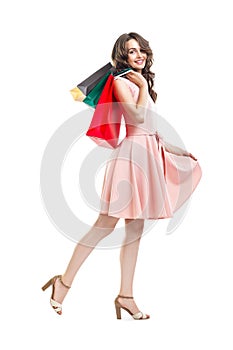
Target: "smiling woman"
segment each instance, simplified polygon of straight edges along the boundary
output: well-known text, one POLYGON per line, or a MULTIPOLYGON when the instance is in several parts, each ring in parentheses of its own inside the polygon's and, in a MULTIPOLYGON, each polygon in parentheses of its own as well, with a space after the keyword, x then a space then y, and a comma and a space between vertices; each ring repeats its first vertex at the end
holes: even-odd
POLYGON ((142 49, 141 48, 138 43, 135 39, 131 39, 126 43, 126 47, 128 52, 128 62, 131 67, 137 71, 137 72, 142 73, 143 68, 145 67, 147 56, 146 52, 142 49))
POLYGON ((64 274, 55 276, 42 287, 43 291, 52 285, 51 305, 58 314, 62 314, 62 303, 80 267, 98 243, 113 231, 120 218, 125 220, 125 238, 121 248, 120 258, 121 268, 121 281, 118 295, 115 300, 116 315, 119 320, 121 316, 121 309, 125 310, 136 320, 148 319, 149 315, 141 312, 133 298, 133 282, 139 246, 144 228, 144 221, 171 218, 176 211, 190 196, 196 187, 201 177, 201 170, 197 161, 190 153, 182 149, 167 144, 162 140, 157 131, 156 118, 154 107, 157 95, 153 89, 154 81, 154 73, 150 71, 153 61, 153 55, 148 41, 136 33, 122 34, 114 45, 112 52, 113 64, 117 70, 132 68, 123 76, 111 77, 111 87, 106 83, 105 87, 117 103, 108 104, 101 101, 101 105, 107 108, 105 113, 109 118, 107 123, 111 123, 111 118, 115 116, 115 108, 120 108, 121 114, 124 118, 126 127, 126 136, 113 152, 106 166, 100 202, 101 206, 97 220, 76 246, 66 270, 64 274))
POLYGON ((133 68, 134 70, 139 72, 146 79, 148 86, 148 90, 151 97, 155 103, 157 97, 157 93, 153 90, 155 74, 152 72, 150 70, 153 63, 153 53, 147 40, 137 33, 132 32, 123 34, 118 38, 113 48, 112 55, 112 59, 114 64, 117 69, 133 68))

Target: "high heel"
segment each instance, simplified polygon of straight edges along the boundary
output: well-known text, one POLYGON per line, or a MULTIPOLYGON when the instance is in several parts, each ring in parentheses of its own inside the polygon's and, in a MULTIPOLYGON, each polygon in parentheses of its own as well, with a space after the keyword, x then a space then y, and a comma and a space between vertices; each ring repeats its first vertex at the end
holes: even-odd
POLYGON ((49 287, 52 286, 52 294, 50 299, 50 303, 52 307, 55 311, 57 314, 61 315, 62 313, 62 304, 61 304, 53 299, 54 295, 55 287, 55 283, 58 278, 59 280, 63 286, 69 289, 72 287, 66 285, 62 280, 62 276, 60 275, 56 275, 47 282, 42 288, 43 292, 44 291, 49 287))
POLYGON ((123 306, 122 305, 119 301, 118 299, 121 298, 129 299, 133 299, 133 297, 128 296, 124 296, 118 295, 116 299, 115 300, 115 306, 117 319, 121 319, 121 309, 123 309, 129 313, 135 320, 140 320, 149 319, 150 317, 150 316, 141 312, 141 311, 135 314, 134 314, 127 308, 123 306))

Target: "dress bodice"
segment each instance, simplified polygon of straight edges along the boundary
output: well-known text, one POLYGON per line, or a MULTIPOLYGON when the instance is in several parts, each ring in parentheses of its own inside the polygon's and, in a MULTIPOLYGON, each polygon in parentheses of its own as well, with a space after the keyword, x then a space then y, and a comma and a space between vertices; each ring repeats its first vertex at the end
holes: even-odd
MULTIPOLYGON (((157 129, 156 116, 156 108, 154 103, 151 97, 148 92, 148 100, 146 108, 145 106, 146 111, 145 114, 144 121, 143 123, 139 123, 131 118, 126 114, 124 114, 125 123, 126 131, 126 136, 136 135, 147 134, 153 134, 155 133, 157 129)), ((117 78, 120 79, 125 82, 129 88, 133 97, 134 101, 137 102, 139 94, 139 87, 128 79, 121 77, 117 78)))

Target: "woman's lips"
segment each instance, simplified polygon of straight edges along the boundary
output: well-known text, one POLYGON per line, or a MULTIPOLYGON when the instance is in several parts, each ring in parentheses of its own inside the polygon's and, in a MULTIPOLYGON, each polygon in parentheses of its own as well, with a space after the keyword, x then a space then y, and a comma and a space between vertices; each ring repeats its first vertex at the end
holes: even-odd
POLYGON ((144 60, 136 60, 135 63, 140 65, 144 64, 144 60))

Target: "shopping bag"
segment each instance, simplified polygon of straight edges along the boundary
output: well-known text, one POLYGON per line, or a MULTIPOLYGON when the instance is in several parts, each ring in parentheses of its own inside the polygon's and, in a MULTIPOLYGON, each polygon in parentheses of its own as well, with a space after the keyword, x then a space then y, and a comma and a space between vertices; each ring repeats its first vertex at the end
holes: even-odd
POLYGON ((122 76, 126 74, 130 71, 131 71, 131 68, 127 68, 119 71, 117 71, 113 66, 103 77, 99 82, 83 100, 83 102, 92 107, 95 108, 99 100, 101 94, 109 77, 110 74, 114 76, 112 77, 117 77, 122 76))
MULTIPOLYGON (((83 101, 85 98, 101 80, 107 73, 107 77, 110 74, 111 70, 115 70, 110 62, 105 65, 92 74, 87 78, 72 89, 70 91, 75 101, 83 101)), ((86 103, 94 107, 94 101, 91 105, 90 100, 89 98, 86 103)), ((94 100, 96 101, 96 97, 94 100)))
POLYGON ((110 74, 110 71, 113 67, 111 63, 109 62, 91 75, 83 81, 77 85, 77 88, 82 91, 82 92, 86 97, 92 90, 100 81, 109 71, 110 74))
POLYGON ((82 102, 85 98, 86 97, 83 93, 79 88, 76 87, 72 89, 71 88, 70 93, 71 93, 74 100, 77 101, 82 102))
POLYGON ((128 68, 119 71, 114 67, 113 67, 111 63, 107 63, 106 65, 102 67, 86 79, 76 87, 71 90, 70 91, 75 101, 79 101, 83 102, 92 107, 95 108, 98 102, 100 96, 107 80, 110 74, 114 75, 114 77, 119 76, 123 76, 121 75, 128 74, 126 73, 132 69, 128 68))
POLYGON ((85 103, 91 107, 95 108, 99 100, 101 94, 109 77, 111 73, 111 71, 110 71, 106 73, 106 74, 98 83, 83 100, 84 104, 85 103))
POLYGON ((121 123, 122 111, 120 106, 115 99, 113 93, 113 85, 114 77, 111 73, 108 77, 97 104, 90 125, 86 134, 88 136, 95 142, 100 146, 110 148, 116 148, 118 144, 121 123))

